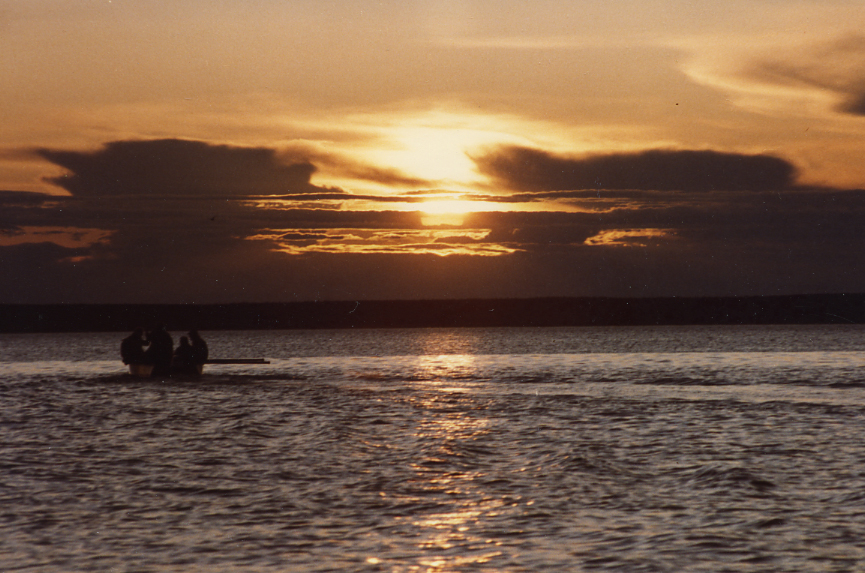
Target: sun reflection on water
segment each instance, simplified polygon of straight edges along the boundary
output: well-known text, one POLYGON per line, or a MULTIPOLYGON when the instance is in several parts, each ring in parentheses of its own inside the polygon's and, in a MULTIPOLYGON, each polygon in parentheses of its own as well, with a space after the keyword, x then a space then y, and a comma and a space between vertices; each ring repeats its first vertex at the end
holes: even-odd
POLYGON ((498 549, 502 544, 501 540, 486 538, 478 526, 480 522, 494 513, 493 509, 502 504, 498 499, 480 504, 466 505, 462 510, 430 515, 411 522, 422 539, 416 546, 427 555, 418 560, 419 570, 431 573, 443 571, 452 571, 461 566, 487 563, 504 553, 498 549))
POLYGON ((472 355, 426 355, 418 356, 415 362, 415 367, 418 377, 428 384, 434 384, 438 390, 456 392, 465 392, 466 388, 452 384, 457 381, 469 381, 476 380, 478 371, 477 358, 472 355))
MULTIPOLYGON (((412 405, 421 415, 414 426, 413 441, 417 446, 417 453, 411 467, 414 472, 409 491, 414 494, 412 502, 423 505, 440 498, 448 499, 447 510, 403 517, 417 538, 415 545, 422 555, 411 569, 431 573, 449 571, 485 564, 502 555, 498 548, 502 541, 489 538, 484 532, 484 523, 493 518, 506 501, 488 491, 484 483, 488 478, 484 457, 492 453, 484 446, 492 421, 472 399, 472 408, 462 394, 470 392, 469 384, 477 379, 478 360, 473 354, 425 354, 417 356, 414 366, 418 376, 418 386, 428 390, 414 395, 412 405)), ((440 351, 445 346, 471 344, 464 340, 443 340, 434 338, 429 341, 429 348, 440 351)))

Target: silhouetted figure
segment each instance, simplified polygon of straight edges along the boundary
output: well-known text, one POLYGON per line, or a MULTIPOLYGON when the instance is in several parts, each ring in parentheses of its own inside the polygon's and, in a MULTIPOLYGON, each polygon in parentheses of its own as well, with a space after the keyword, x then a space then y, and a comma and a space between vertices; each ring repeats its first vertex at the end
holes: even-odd
POLYGON ((197 330, 193 330, 188 333, 192 349, 192 359, 194 364, 203 364, 207 361, 209 352, 206 342, 202 339, 197 330))
POLYGON ((143 338, 144 328, 137 328, 127 337, 123 339, 120 349, 121 357, 124 364, 145 364, 149 362, 147 354, 144 348, 147 343, 143 338))
POLYGON ((172 358, 174 353, 173 340, 163 325, 159 325, 156 329, 152 330, 149 334, 150 347, 147 352, 150 362, 154 364, 153 375, 170 375, 172 358))
POLYGON ((174 352, 172 366, 172 372, 182 374, 198 374, 196 363, 194 360, 194 349, 185 335, 180 340, 180 344, 174 352))

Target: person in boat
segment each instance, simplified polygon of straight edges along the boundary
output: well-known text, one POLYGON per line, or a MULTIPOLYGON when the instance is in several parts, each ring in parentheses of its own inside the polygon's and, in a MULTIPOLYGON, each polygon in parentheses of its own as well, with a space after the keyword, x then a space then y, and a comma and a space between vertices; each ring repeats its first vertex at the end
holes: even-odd
POLYGON ((194 364, 203 364, 207 361, 209 352, 207 344, 200 335, 197 330, 192 330, 188 333, 192 351, 192 359, 194 364))
POLYGON ((179 345, 174 353, 171 367, 173 372, 185 374, 197 374, 198 370, 196 366, 194 348, 187 337, 181 337, 179 345))
POLYGON ((144 332, 144 328, 137 328, 128 336, 122 340, 120 349, 121 357, 124 364, 148 364, 148 357, 144 347, 150 343, 143 339, 144 332))
POLYGON ((174 351, 173 340, 163 325, 159 325, 157 328, 149 332, 148 339, 150 343, 150 347, 147 352, 147 356, 150 363, 154 364, 153 375, 170 375, 171 367, 174 351))

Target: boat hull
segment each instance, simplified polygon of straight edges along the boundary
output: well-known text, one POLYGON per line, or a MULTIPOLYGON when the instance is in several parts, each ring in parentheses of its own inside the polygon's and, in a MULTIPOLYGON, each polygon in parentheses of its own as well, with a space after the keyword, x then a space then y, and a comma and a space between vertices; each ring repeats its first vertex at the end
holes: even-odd
POLYGON ((130 374, 137 377, 151 377, 154 365, 150 364, 128 364, 130 374))
MULTIPOLYGON (((128 364, 129 371, 132 376, 143 378, 153 377, 154 364, 128 364)), ((203 365, 200 364, 181 368, 171 368, 171 376, 199 376, 203 374, 203 365)))
MULTIPOLYGON (((228 359, 214 359, 208 360, 205 364, 223 364, 257 365, 270 364, 270 362, 262 358, 230 358, 228 359)), ((199 376, 203 374, 204 364, 195 364, 197 365, 187 365, 182 367, 172 366, 171 371, 171 376, 199 376)), ((153 376, 154 364, 128 364, 130 375, 143 378, 153 376)))

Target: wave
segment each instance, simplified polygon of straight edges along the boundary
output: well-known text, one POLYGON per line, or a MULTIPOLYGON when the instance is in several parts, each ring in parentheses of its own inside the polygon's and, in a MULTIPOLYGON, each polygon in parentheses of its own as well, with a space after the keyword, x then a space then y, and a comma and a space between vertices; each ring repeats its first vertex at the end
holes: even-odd
POLYGON ((268 365, 209 365, 202 377, 133 378, 118 361, 53 361, 0 363, 0 384, 35 384, 40 385, 86 383, 133 386, 195 386, 289 384, 348 384, 384 387, 417 384, 434 384, 469 389, 487 385, 512 387, 618 385, 682 388, 779 386, 822 387, 840 390, 865 389, 865 356, 857 352, 813 352, 809 353, 670 353, 595 354, 427 355, 365 357, 310 357, 271 360, 268 365))

